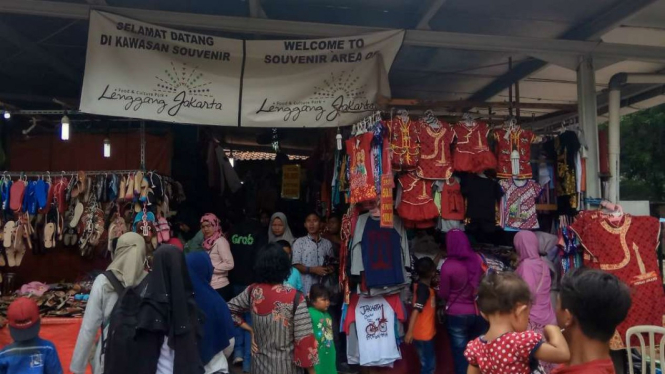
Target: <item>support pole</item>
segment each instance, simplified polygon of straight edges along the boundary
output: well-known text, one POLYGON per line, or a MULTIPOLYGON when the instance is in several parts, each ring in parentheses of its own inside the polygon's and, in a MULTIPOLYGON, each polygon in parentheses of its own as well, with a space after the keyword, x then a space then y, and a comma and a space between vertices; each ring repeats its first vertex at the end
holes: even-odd
POLYGON ((584 134, 588 153, 588 157, 586 161, 587 178, 586 183, 586 193, 588 197, 601 197, 599 161, 598 140, 597 107, 595 81, 595 73, 593 65, 593 59, 588 56, 582 56, 577 71, 578 99, 578 109, 579 117, 584 134))
POLYGON ((140 126, 140 169, 143 171, 147 170, 146 169, 146 147, 145 126, 145 121, 141 121, 140 126))
POLYGON ((619 88, 612 88, 609 92, 609 129, 608 133, 609 143, 609 169, 610 173, 609 188, 609 192, 608 200, 619 204, 620 192, 620 164, 619 160, 620 154, 620 118, 621 92, 619 88))

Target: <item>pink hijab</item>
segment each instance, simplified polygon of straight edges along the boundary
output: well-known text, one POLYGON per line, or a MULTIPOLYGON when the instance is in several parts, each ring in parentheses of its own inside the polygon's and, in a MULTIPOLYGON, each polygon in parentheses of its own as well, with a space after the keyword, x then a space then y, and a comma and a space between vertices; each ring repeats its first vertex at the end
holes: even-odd
POLYGON ((448 257, 443 266, 463 266, 467 272, 469 282, 474 290, 478 287, 483 274, 482 265, 482 260, 479 255, 475 252, 471 246, 467 236, 463 231, 456 229, 452 229, 446 235, 446 248, 448 257))
POLYGON ((539 242, 537 237, 533 232, 527 231, 521 231, 514 236, 514 245, 519 256, 519 261, 516 273, 528 284, 533 296, 533 303, 530 315, 530 321, 540 325, 555 324, 556 318, 551 302, 550 292, 551 284, 551 279, 548 265, 540 258, 539 249, 539 242))
POLYGON ((213 235, 208 238, 204 238, 202 245, 206 251, 210 251, 218 239, 223 236, 219 220, 216 215, 211 213, 207 213, 201 218, 200 223, 206 222, 210 224, 214 230, 213 235))

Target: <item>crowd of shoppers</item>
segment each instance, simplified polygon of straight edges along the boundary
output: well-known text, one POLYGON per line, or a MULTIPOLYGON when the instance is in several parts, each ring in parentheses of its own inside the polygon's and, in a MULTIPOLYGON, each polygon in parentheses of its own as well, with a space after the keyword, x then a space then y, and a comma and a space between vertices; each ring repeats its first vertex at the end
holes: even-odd
MULTIPOLYGON (((200 220, 200 230, 187 226, 190 241, 183 246, 161 245, 148 263, 145 241, 139 234, 126 233, 118 239, 111 264, 94 281, 69 369, 73 373, 84 373, 89 364, 94 374, 127 372, 151 374, 227 374, 232 364, 241 365, 244 373, 334 373, 346 366, 338 328, 341 305, 339 290, 327 283, 325 277, 335 277, 339 267, 332 265, 339 254, 339 218, 331 217, 323 230, 323 219, 313 212, 303 222, 308 235, 295 240, 285 214, 276 212, 269 218, 247 217, 225 234, 216 215, 206 214, 200 220), (130 326, 133 340, 122 350, 115 349, 117 338, 130 326), (120 325, 116 320, 118 315, 126 317, 120 325), (140 302, 127 300, 135 294, 140 302)), ((526 230, 515 234, 514 243, 519 259, 515 273, 489 272, 482 258, 472 248, 465 232, 452 229, 446 236, 446 259, 422 257, 413 266, 418 278, 413 287, 412 311, 403 342, 415 345, 423 374, 434 374, 437 360, 436 320, 443 321, 450 340, 455 374, 523 373, 562 374, 615 372, 609 354, 609 342, 617 325, 624 320, 631 305, 629 288, 615 277, 602 271, 582 269, 568 273, 552 297, 556 274, 547 255, 554 242, 526 230), (444 308, 437 308, 437 296, 444 308)), ((9 328, 15 342, 0 351, 0 373, 21 373, 26 364, 40 368, 29 373, 59 374, 63 371, 52 343, 39 338, 39 313, 33 301, 19 298, 8 310, 9 328)))

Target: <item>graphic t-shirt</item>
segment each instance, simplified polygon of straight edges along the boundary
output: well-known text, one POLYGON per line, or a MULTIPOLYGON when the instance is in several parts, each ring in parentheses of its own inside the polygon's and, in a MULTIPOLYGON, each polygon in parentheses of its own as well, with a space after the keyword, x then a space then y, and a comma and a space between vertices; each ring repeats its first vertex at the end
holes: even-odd
POLYGON ((585 265, 612 273, 628 284, 631 289, 632 304, 627 317, 618 327, 610 343, 612 349, 621 349, 625 347, 624 341, 628 327, 642 325, 663 326, 665 317, 665 294, 656 256, 660 235, 660 225, 656 217, 624 215, 620 221, 613 223, 596 211, 585 211, 580 213, 571 227, 580 239, 583 246, 589 254, 585 254, 585 265))
POLYGON ((331 315, 327 312, 322 312, 310 306, 309 310, 315 337, 318 347, 319 363, 315 367, 316 374, 337 374, 336 363, 336 351, 333 336, 333 325, 331 315))
POLYGON ((433 339, 436 333, 435 320, 435 310, 436 306, 434 290, 429 286, 420 282, 415 285, 415 290, 413 300, 413 306, 414 310, 418 310, 419 314, 417 318, 413 333, 413 339, 421 341, 429 341, 433 339))
POLYGON ((514 332, 505 334, 492 341, 486 341, 481 337, 474 340, 468 344, 464 354, 470 365, 478 367, 483 374, 532 374, 532 364, 535 359, 534 354, 543 343, 543 335, 532 331, 526 331, 520 333, 514 332))
POLYGON ((355 311, 356 328, 358 336, 358 340, 360 356, 360 365, 367 366, 377 366, 389 364, 397 360, 401 359, 401 354, 398 348, 395 333, 395 312, 389 303, 382 297, 376 297, 372 298, 362 298, 358 301, 355 311))
POLYGON ((542 190, 541 186, 533 180, 528 180, 516 181, 512 179, 504 179, 499 182, 505 194, 504 199, 505 204, 502 210, 502 223, 504 228, 510 228, 520 230, 531 230, 539 228, 536 209, 536 200, 539 196, 542 190))
POLYGON ((405 280, 404 276, 402 256, 401 237, 397 231, 393 228, 380 228, 380 221, 369 218, 365 225, 361 245, 366 287, 383 287, 403 284, 405 280))
POLYGON ((234 261, 234 267, 229 273, 229 279, 232 284, 248 286, 254 282, 253 275, 253 271, 255 260, 259 251, 268 241, 266 231, 257 220, 250 219, 234 227, 232 232, 228 235, 231 253, 234 261))
POLYGON ((10 374, 60 374, 64 372, 54 345, 49 341, 40 338, 36 338, 27 342, 16 342, 6 346, 0 352, 0 372, 10 374))

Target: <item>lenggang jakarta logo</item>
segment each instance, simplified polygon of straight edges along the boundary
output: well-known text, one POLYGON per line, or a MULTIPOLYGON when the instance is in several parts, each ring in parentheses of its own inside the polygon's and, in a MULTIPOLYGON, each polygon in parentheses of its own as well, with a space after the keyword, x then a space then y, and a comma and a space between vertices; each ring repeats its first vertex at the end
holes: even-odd
POLYGON ((153 108, 158 115, 165 112, 172 117, 177 116, 183 108, 198 110, 222 110, 222 103, 215 100, 210 91, 212 82, 204 80, 204 74, 198 71, 198 66, 190 67, 184 62, 179 69, 172 61, 169 68, 163 70, 160 74, 155 76, 155 87, 151 90, 138 90, 133 88, 113 87, 110 83, 105 86, 103 93, 99 96, 98 101, 108 100, 121 102, 125 111, 138 111, 145 108, 153 108))
POLYGON ((363 84, 361 78, 351 72, 342 71, 337 75, 331 72, 329 77, 323 80, 322 85, 314 87, 314 93, 307 99, 298 101, 290 100, 270 100, 266 97, 255 114, 268 113, 284 113, 283 122, 297 121, 302 114, 310 113, 315 115, 317 121, 323 118, 329 122, 333 121, 343 114, 370 112, 375 111, 377 107, 375 103, 369 101, 366 96, 366 90, 367 84, 363 84))

